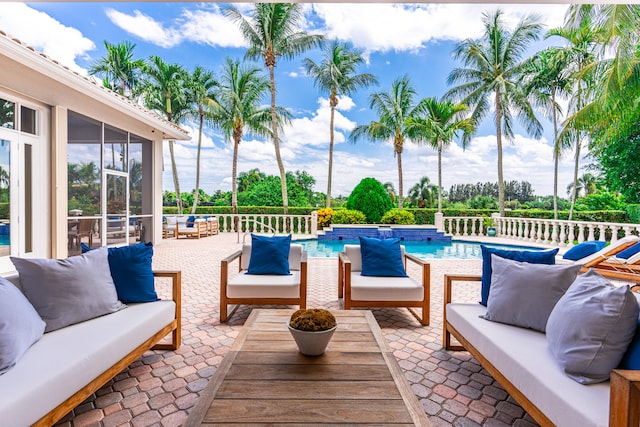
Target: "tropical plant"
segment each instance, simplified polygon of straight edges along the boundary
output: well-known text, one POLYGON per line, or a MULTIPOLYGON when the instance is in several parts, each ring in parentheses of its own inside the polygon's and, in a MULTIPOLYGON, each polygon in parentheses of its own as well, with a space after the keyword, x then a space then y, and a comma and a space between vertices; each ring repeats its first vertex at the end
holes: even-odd
POLYGON ((395 80, 390 91, 373 93, 369 98, 370 107, 376 114, 379 120, 373 121, 366 125, 357 125, 350 134, 349 138, 353 143, 366 136, 372 141, 393 141, 394 153, 397 159, 399 184, 398 189, 398 209, 403 207, 403 186, 402 155, 404 142, 408 137, 407 120, 415 115, 415 108, 414 99, 416 92, 407 75, 395 80))
MULTIPOLYGON (((213 96, 209 111, 211 120, 223 131, 226 140, 233 143, 232 178, 232 202, 233 213, 237 215, 238 199, 237 201, 238 190, 237 167, 239 146, 244 133, 254 134, 260 136, 269 136, 270 109, 261 108, 261 102, 269 89, 269 83, 265 77, 260 74, 260 69, 254 66, 242 66, 239 61, 227 58, 220 78, 218 90, 213 96)), ((248 185, 240 191, 246 190, 248 185)))
POLYGON ((107 54, 94 63, 89 70, 89 74, 102 76, 102 81, 104 86, 124 96, 130 97, 135 95, 135 89, 140 78, 140 72, 144 67, 144 61, 140 59, 136 60, 133 59, 133 51, 136 45, 127 41, 117 44, 111 44, 104 40, 104 43, 107 54))
POLYGON ((205 109, 206 105, 212 100, 218 83, 217 82, 214 73, 205 69, 200 66, 196 66, 193 72, 186 75, 187 79, 186 83, 189 100, 192 105, 189 115, 196 117, 198 121, 198 134, 195 188, 193 194, 192 214, 196 213, 199 197, 200 183, 201 153, 203 126, 206 118, 205 109))
POLYGON ((414 214, 410 212, 405 210, 399 209, 394 208, 389 211, 383 215, 380 222, 383 224, 395 224, 410 225, 415 224, 415 219, 414 214))
POLYGON ((438 187, 432 184, 427 176, 425 176, 409 190, 408 197, 411 206, 421 208, 429 208, 433 207, 435 199, 438 197, 438 187))
POLYGON ((575 189, 575 193, 579 198, 582 191, 585 197, 591 194, 595 194, 602 183, 598 176, 596 176, 590 173, 584 173, 579 179, 578 177, 577 183, 570 183, 567 187, 567 194, 573 194, 575 189))
POLYGON ((321 230, 325 227, 327 227, 331 224, 333 216, 335 212, 332 208, 328 207, 330 208, 325 208, 317 210, 318 222, 318 229, 321 230))
MULTIPOLYGON (((575 151, 574 160, 574 173, 573 180, 575 189, 577 183, 582 144, 587 135, 586 131, 576 119, 576 113, 582 110, 592 95, 592 90, 594 86, 594 74, 589 72, 595 61, 595 51, 597 47, 598 35, 592 24, 588 19, 584 19, 576 26, 567 25, 561 28, 555 28, 548 31, 547 37, 555 36, 564 39, 567 44, 560 52, 564 57, 566 65, 565 71, 571 77, 570 88, 571 94, 569 106, 569 116, 563 124, 563 128, 559 137, 565 146, 573 146, 575 151)), ((572 220, 577 193, 571 195, 571 205, 568 219, 572 220)))
POLYGON ((389 196, 380 182, 374 178, 363 178, 360 182, 353 190, 349 197, 346 205, 347 209, 360 211, 364 214, 368 223, 379 223, 383 215, 393 207, 389 196))
MULTIPOLYGON (((161 112, 169 121, 178 124, 189 112, 185 82, 185 71, 179 64, 168 64, 158 56, 151 56, 143 69, 146 78, 142 86, 142 92, 147 108, 161 112)), ((181 194, 177 167, 175 157, 173 140, 168 140, 172 169, 172 175, 176 194, 181 194)), ((182 198, 176 198, 178 212, 182 213, 182 198)))
POLYGON ((331 195, 334 137, 334 121, 335 109, 339 102, 338 95, 349 95, 359 88, 377 84, 376 76, 367 73, 361 74, 356 74, 356 68, 365 62, 361 52, 350 47, 346 44, 334 40, 325 46, 323 61, 319 65, 307 57, 304 62, 307 74, 313 78, 315 83, 320 89, 329 93, 330 115, 330 134, 328 172, 328 180, 326 198, 326 207, 331 207, 331 195))
POLYGON ((395 188, 392 182, 386 182, 382 185, 391 199, 392 205, 396 206, 398 197, 396 193, 395 188))
POLYGON ((248 19, 243 16, 239 10, 232 6, 228 6, 224 10, 227 16, 237 23, 242 34, 249 45, 246 55, 247 58, 256 59, 263 57, 265 66, 269 69, 271 96, 271 112, 272 134, 282 187, 282 203, 285 215, 288 209, 287 185, 285 171, 280 152, 280 142, 278 134, 278 124, 276 102, 275 68, 278 57, 289 59, 305 51, 318 45, 323 36, 300 31, 297 27, 302 19, 303 5, 298 3, 255 3, 248 19))
POLYGON ((339 209, 341 210, 336 210, 332 218, 332 224, 363 224, 367 222, 365 214, 360 211, 356 210, 346 209, 339 209))
POLYGON ((557 98, 569 94, 571 80, 565 71, 567 66, 562 48, 548 48, 537 53, 526 63, 524 73, 525 79, 525 92, 532 98, 534 105, 542 108, 544 114, 552 119, 554 140, 553 145, 554 174, 553 195, 553 201, 554 219, 558 219, 558 183, 559 161, 563 147, 563 140, 559 138, 559 115, 563 114, 557 98))
POLYGON ((520 21, 512 31, 506 25, 502 11, 498 9, 494 14, 483 14, 483 21, 485 28, 483 36, 479 40, 466 39, 459 43, 454 50, 454 57, 463 61, 465 68, 455 68, 448 76, 448 84, 461 83, 448 91, 445 97, 461 98, 463 103, 473 107, 471 118, 478 125, 490 112, 495 121, 496 131, 498 178, 498 197, 500 214, 504 216, 503 134, 508 141, 514 138, 514 116, 519 119, 529 134, 537 138, 542 135, 542 128, 524 91, 521 82, 523 67, 522 57, 531 42, 537 40, 542 27, 535 16, 527 16, 520 21))
POLYGON ((245 191, 253 184, 265 180, 267 175, 263 172, 256 168, 255 168, 248 171, 239 173, 237 179, 238 191, 241 192, 245 191))
POLYGON ((418 142, 426 142, 438 152, 438 212, 442 212, 442 153, 445 148, 452 143, 456 136, 462 133, 462 145, 465 149, 472 135, 475 131, 475 125, 472 119, 463 115, 468 110, 466 105, 448 100, 438 100, 434 98, 426 98, 421 101, 416 108, 416 115, 407 119, 407 130, 412 140, 418 142))

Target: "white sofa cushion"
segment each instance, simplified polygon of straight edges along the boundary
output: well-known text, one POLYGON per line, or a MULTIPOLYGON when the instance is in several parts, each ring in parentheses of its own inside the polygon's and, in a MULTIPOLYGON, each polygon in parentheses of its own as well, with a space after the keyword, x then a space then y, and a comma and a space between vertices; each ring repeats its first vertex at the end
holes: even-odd
POLYGON ((461 304, 455 303, 446 305, 447 321, 466 339, 519 390, 557 426, 608 426, 609 406, 609 382, 584 386, 566 376, 548 350, 546 335, 536 331, 489 321, 479 318, 487 309, 479 304, 461 304))
POLYGON ((227 285, 227 296, 230 298, 299 298, 300 294, 300 271, 291 271, 291 275, 252 275, 244 273, 240 273, 229 281, 227 285))
POLYGON ((130 304, 126 309, 87 321, 75 324, 46 334, 28 350, 14 368, 0 377, 0 418, 2 425, 13 426, 24 426, 31 425, 136 348, 154 334, 170 323, 175 317, 175 302, 170 300, 138 304, 130 304))
POLYGON ((351 300, 356 301, 423 301, 424 289, 420 284, 408 277, 395 277, 361 276, 359 271, 351 274, 351 300))

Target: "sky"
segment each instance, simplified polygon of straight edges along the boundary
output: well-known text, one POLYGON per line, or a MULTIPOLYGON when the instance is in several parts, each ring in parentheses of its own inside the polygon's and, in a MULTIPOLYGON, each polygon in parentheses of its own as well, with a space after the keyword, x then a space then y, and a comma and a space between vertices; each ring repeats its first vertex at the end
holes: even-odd
MULTIPOLYGON (((340 98, 336 113, 332 196, 347 196, 362 178, 373 177, 384 183, 391 182, 398 190, 398 169, 391 142, 347 141, 352 128, 378 119, 368 106, 371 93, 389 90, 394 80, 406 74, 417 91, 417 100, 428 97, 442 97, 448 89, 447 78, 452 69, 464 65, 451 56, 456 44, 465 39, 481 37, 483 30, 482 15, 502 8, 512 28, 526 14, 537 13, 546 29, 561 26, 568 5, 485 4, 348 4, 305 4, 302 29, 346 42, 361 50, 366 61, 357 72, 374 74, 380 84, 340 98)), ((223 15, 218 3, 122 2, 115 3, 83 2, 0 3, 0 29, 84 75, 92 65, 106 54, 105 41, 114 44, 129 41, 135 45, 134 56, 143 60, 156 54, 169 63, 177 63, 190 70, 199 65, 219 75, 225 57, 243 59, 246 45, 236 25, 223 15)), ((322 61, 322 51, 314 48, 291 60, 279 59, 275 72, 277 93, 276 102, 290 111, 294 118, 281 135, 281 153, 286 171, 304 170, 316 179, 315 191, 326 192, 327 188, 330 107, 326 93, 319 91, 303 69, 304 58, 322 61)), ((540 114, 545 134, 539 139, 532 138, 521 128, 516 128, 515 139, 503 145, 504 180, 525 180, 531 183, 537 196, 553 195, 552 124, 540 114)), ((465 150, 458 140, 444 151, 442 179, 445 192, 454 184, 497 181, 496 142, 495 129, 489 114, 465 150)), ((203 138, 200 184, 205 193, 231 190, 232 146, 215 128, 206 127, 203 138)), ((404 194, 424 176, 437 184, 437 153, 432 148, 407 141, 402 156, 404 194)), ((279 175, 273 144, 267 140, 246 138, 240 143, 238 172, 258 168, 269 175, 279 175)), ((197 134, 197 123, 183 125, 193 138, 189 141, 178 141, 175 148, 181 191, 191 191, 195 186, 197 134)), ((559 177, 559 196, 566 196, 566 188, 573 178, 573 151, 562 152, 559 177)), ((163 185, 165 190, 173 191, 169 153, 165 141, 163 185)), ((561 42, 551 38, 533 43, 528 54, 561 42)), ((247 3, 235 6, 244 11, 252 6, 247 3)), ((589 163, 583 158, 581 167, 589 163)))

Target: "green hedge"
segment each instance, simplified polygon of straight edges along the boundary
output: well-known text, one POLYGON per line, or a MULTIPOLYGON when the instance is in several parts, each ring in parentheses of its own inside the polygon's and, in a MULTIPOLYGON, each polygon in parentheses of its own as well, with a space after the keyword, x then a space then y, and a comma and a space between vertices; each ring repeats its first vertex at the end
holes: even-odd
MULTIPOLYGON (((271 214, 269 215, 283 214, 283 207, 261 206, 241 206, 237 208, 239 214, 271 214)), ((231 206, 199 206, 196 211, 196 215, 217 215, 232 214, 233 210, 231 206)), ((310 213, 320 208, 312 207, 288 207, 288 214, 293 215, 310 215, 310 213)), ((178 214, 177 206, 163 206, 163 214, 172 215, 178 214)), ((185 215, 189 215, 192 211, 189 209, 183 209, 185 215)))

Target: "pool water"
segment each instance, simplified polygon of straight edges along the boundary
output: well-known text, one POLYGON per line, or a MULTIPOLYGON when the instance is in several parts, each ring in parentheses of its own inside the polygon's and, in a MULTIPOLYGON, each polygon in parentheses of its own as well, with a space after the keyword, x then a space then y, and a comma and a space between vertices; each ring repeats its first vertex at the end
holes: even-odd
MULTIPOLYGON (((482 255, 480 247, 481 243, 462 241, 440 242, 414 241, 402 241, 401 244, 405 246, 406 251, 421 258, 430 259, 482 259, 482 255)), ((294 243, 302 244, 309 257, 330 258, 337 258, 339 252, 343 251, 345 244, 359 244, 359 241, 353 240, 330 240, 318 241, 314 239, 312 240, 299 240, 294 243)), ((492 248, 530 250, 542 250, 542 248, 487 243, 481 244, 492 248)))

